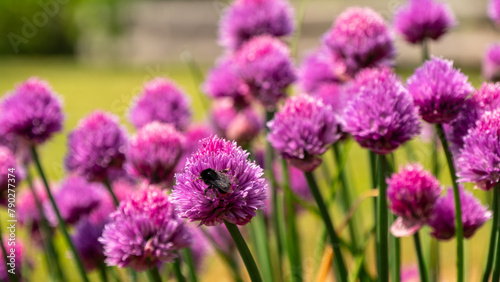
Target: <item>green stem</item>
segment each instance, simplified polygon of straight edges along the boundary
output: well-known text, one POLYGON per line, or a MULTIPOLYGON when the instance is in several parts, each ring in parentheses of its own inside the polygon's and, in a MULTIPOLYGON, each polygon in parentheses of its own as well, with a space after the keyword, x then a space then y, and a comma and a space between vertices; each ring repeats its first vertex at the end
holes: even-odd
MULTIPOLYGON (((500 281, 500 195, 497 196, 496 210, 493 212, 497 214, 496 223, 496 251, 493 272, 493 276, 492 281, 500 281)), ((500 193, 500 184, 498 184, 493 188, 495 189, 497 194, 500 193)))
POLYGON ((185 262, 188 266, 189 273, 189 281, 192 282, 197 282, 198 280, 197 278, 196 271, 192 255, 191 249, 190 248, 186 248, 182 250, 183 257, 185 261, 185 262))
POLYGON ((337 235, 333 226, 332 220, 326 206, 324 201, 321 195, 317 184, 312 172, 305 172, 305 174, 309 187, 314 198, 317 204, 326 228, 328 234, 330 239, 331 244, 334 254, 334 262, 335 274, 337 277, 337 281, 341 281, 344 282, 348 279, 347 275, 347 271, 341 250, 339 237, 337 235))
POLYGON ((417 231, 413 236, 415 247, 416 252, 418 260, 418 262, 420 277, 421 282, 428 282, 429 280, 427 269, 425 262, 423 253, 420 240, 419 232, 417 231))
POLYGON ((103 263, 99 263, 98 268, 99 275, 102 282, 107 282, 108 280, 106 269, 106 265, 103 263))
POLYGON ((303 280, 301 261, 300 239, 298 232, 295 214, 296 213, 293 198, 290 189, 289 173, 286 159, 282 159, 282 165, 284 184, 287 188, 285 190, 285 199, 286 219, 285 217, 287 234, 286 239, 286 243, 288 251, 292 280, 293 281, 299 282, 303 280))
POLYGON ((177 258, 172 264, 173 271, 178 282, 185 282, 185 279, 182 273, 180 260, 177 258))
POLYGON ((425 38, 422 42, 422 62, 428 61, 430 57, 429 53, 428 40, 426 39, 425 38))
MULTIPOLYGON (((499 221, 500 210, 499 203, 500 185, 496 185, 498 186, 493 188, 493 215, 489 247, 488 252, 487 261, 483 275, 482 282, 488 282, 490 277, 493 265, 495 255, 496 245, 498 244, 497 239, 497 232, 499 221)), ((498 260, 497 263, 498 265, 498 260)))
MULTIPOLYGON (((345 169, 340 170, 342 162, 342 158, 339 147, 339 143, 337 142, 332 145, 333 151, 334 159, 338 169, 339 169, 339 172, 342 190, 340 194, 342 195, 341 201, 344 213, 347 213, 352 205, 353 198, 352 191, 348 185, 347 176, 346 178, 345 169)), ((351 243, 356 251, 357 251, 359 241, 358 230, 356 224, 356 219, 354 215, 348 223, 349 234, 351 239, 351 243)))
POLYGON ((238 228, 235 224, 225 221, 224 223, 234 242, 247 269, 249 275, 252 282, 262 281, 261 275, 253 257, 245 241, 238 228))
POLYGON ((86 282, 89 281, 84 268, 77 251, 71 240, 70 236, 67 230, 66 225, 62 217, 54 199, 52 194, 46 177, 40 162, 36 148, 33 146, 29 149, 31 149, 31 154, 39 174, 44 184, 47 194, 58 220, 59 226, 62 233, 69 246, 72 253, 75 259, 76 264, 82 280, 86 282))
POLYGON ((431 237, 430 239, 430 243, 429 268, 430 281, 435 282, 439 281, 440 273, 440 258, 439 241, 435 238, 431 237))
MULTIPOLYGON (((401 278, 400 268, 401 264, 401 247, 400 238, 398 238, 390 234, 389 236, 389 240, 391 256, 390 258, 391 262, 391 281, 394 282, 399 282, 401 278)), ((393 222, 396 218, 396 216, 392 215, 389 215, 391 216, 393 222)))
POLYGON ((31 192, 36 206, 40 217, 39 222, 40 228, 39 232, 41 233, 43 242, 47 253, 47 258, 46 262, 49 264, 47 269, 52 269, 52 265, 54 264, 58 275, 61 281, 66 281, 63 270, 60 263, 58 254, 55 248, 55 245, 53 241, 53 237, 47 220, 45 214, 43 206, 37 194, 33 184, 32 177, 27 164, 25 167, 26 175, 26 179, 28 183, 28 186, 31 192))
MULTIPOLYGON (((280 225, 281 225, 279 215, 278 206, 278 185, 275 177, 273 172, 274 156, 274 152, 273 148, 269 142, 267 142, 266 147, 265 165, 266 169, 266 177, 270 180, 271 184, 271 189, 272 215, 272 220, 273 228, 275 235, 276 244, 278 251, 277 253, 278 263, 276 271, 279 277, 279 280, 282 280, 282 268, 283 264, 282 259, 283 253, 283 243, 281 240, 284 234, 281 234, 280 225)), ((266 113, 266 121, 268 122, 274 118, 274 111, 267 110, 266 113)))
MULTIPOLYGON (((150 282, 162 282, 162 280, 157 267, 155 266, 147 271, 147 275, 150 282)), ((174 269, 175 267, 176 269, 175 264, 178 264, 179 269, 179 273, 180 271, 180 265, 177 258, 175 263, 174 261, 174 269)), ((178 281, 184 281, 184 277, 180 274, 182 279, 182 280, 179 279, 179 277, 177 277, 178 279, 178 281)), ((177 276, 177 271, 176 274, 177 276)))
POLYGON ((110 182, 108 178, 105 178, 104 181, 105 186, 110 194, 112 198, 115 205, 115 206, 119 206, 119 201, 116 195, 113 190, 110 182))
POLYGON ((389 263, 388 256, 388 213, 386 191, 387 187, 386 180, 387 168, 388 166, 386 156, 382 155, 378 155, 378 170, 379 174, 378 177, 379 195, 377 198, 377 216, 378 218, 376 224, 376 240, 379 246, 377 255, 378 281, 389 281, 388 268, 389 263))
POLYGON ((266 224, 263 215, 259 211, 256 217, 254 217, 253 221, 249 226, 252 233, 252 238, 256 249, 256 253, 260 267, 262 271, 264 279, 267 281, 273 281, 273 269, 271 259, 269 241, 268 234, 266 228, 266 224))
POLYGON ((442 124, 436 124, 437 133, 441 141, 446 157, 452 181, 453 187, 455 207, 456 220, 456 231, 457 253, 457 282, 464 282, 464 244, 463 227, 462 218, 461 203, 459 189, 452 155, 449 149, 448 143, 446 138, 442 124))

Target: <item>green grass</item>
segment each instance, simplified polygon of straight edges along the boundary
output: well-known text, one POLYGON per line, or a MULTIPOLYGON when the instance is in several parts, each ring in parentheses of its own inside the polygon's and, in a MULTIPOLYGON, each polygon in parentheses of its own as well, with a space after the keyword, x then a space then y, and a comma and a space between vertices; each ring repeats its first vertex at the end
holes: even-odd
MULTIPOLYGON (((5 93, 14 89, 15 85, 34 75, 49 81, 55 91, 63 97, 66 116, 65 126, 63 134, 58 134, 41 149, 43 164, 51 180, 56 181, 64 177, 63 161, 66 150, 66 134, 74 128, 80 119, 96 109, 100 109, 117 114, 123 123, 127 123, 126 117, 130 102, 141 90, 142 85, 156 76, 166 76, 176 81, 191 97, 195 122, 205 120, 205 113, 197 93, 198 86, 194 84, 187 67, 181 64, 155 64, 141 67, 119 66, 89 66, 67 58, 3 58, 0 67, 0 93, 5 93)), ((319 258, 313 252, 318 234, 320 220, 309 214, 302 213, 298 221, 303 244, 304 273, 309 280, 314 277, 313 266, 319 258)), ((349 160, 347 164, 349 171, 349 179, 358 194, 370 188, 367 152, 354 144, 349 154, 349 160)), ((491 226, 488 222, 467 244, 470 275, 478 280, 485 255, 488 231, 491 226)), ((455 257, 455 245, 454 240, 441 244, 443 276, 453 281, 455 257)), ((205 262, 202 281, 209 281, 226 277, 229 282, 231 277, 218 259, 213 256, 205 262)), ((416 265, 416 259, 411 238, 402 238, 402 250, 403 266, 416 265)), ((372 223, 372 201, 365 201, 357 213, 367 229, 372 223)), ((410 142, 414 148, 422 149, 421 160, 426 168, 430 168, 430 145, 417 141, 410 142)), ((35 256, 36 270, 31 277, 38 277, 31 281, 45 281, 43 262, 35 256)), ((448 186, 450 182, 443 155, 441 157, 441 180, 448 186)), ((469 75, 474 86, 478 87, 481 81, 478 70, 464 70, 469 75)), ((65 260, 67 265, 66 274, 73 274, 71 281, 78 281, 76 270, 69 260, 65 260)), ((405 151, 401 149, 396 152, 397 166, 406 163, 405 151)), ((375 269, 374 253, 370 250, 368 260, 372 274, 375 269)), ((327 152, 325 166, 333 167, 331 152, 327 152)), ((336 207, 333 207, 335 222, 340 223, 341 215, 336 207)), ((479 191, 473 192, 484 201, 488 194, 479 191)), ((425 252, 428 231, 424 230, 422 234, 425 252)), ((404 77, 408 76, 412 71, 403 69, 398 72, 404 77)), ((323 191, 326 196, 325 182, 319 179, 323 186, 323 191)), ((97 275, 91 275, 92 281, 97 281, 97 275)), ((59 247, 65 247, 59 238, 59 247)), ((132 128, 128 126, 130 133, 132 128)))

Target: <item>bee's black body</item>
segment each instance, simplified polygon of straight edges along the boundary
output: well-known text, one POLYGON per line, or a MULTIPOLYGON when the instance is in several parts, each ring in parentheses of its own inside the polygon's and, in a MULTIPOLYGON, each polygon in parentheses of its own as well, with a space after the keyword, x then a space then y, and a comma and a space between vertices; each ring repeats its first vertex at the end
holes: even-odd
POLYGON ((213 169, 209 168, 204 170, 200 173, 200 177, 206 185, 208 185, 203 194, 206 195, 206 192, 211 189, 217 191, 221 195, 225 195, 231 192, 231 182, 229 177, 222 171, 217 171, 213 169))

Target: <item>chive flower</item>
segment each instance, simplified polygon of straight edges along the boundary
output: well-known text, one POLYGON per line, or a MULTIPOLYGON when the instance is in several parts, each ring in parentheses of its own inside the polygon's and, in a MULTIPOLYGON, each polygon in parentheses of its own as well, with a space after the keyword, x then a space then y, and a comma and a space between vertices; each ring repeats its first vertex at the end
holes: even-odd
POLYGON ((290 35, 293 31, 294 27, 294 12, 292 7, 287 0, 236 0, 225 10, 220 22, 219 29, 219 43, 224 47, 233 51, 241 47, 242 44, 254 37, 261 35, 268 35, 278 37, 290 35))
POLYGON ((355 95, 348 104, 344 113, 344 130, 352 135, 353 137, 362 147, 367 148, 378 154, 387 154, 392 152, 405 142, 411 139, 419 133, 420 129, 420 123, 417 112, 411 96, 393 72, 390 69, 385 68, 381 69, 367 69, 360 72, 349 87, 348 93, 352 93, 355 95))
POLYGON ((176 205, 180 217, 209 226, 221 224, 224 220, 237 225, 245 225, 256 215, 256 211, 264 208, 267 187, 264 180, 262 168, 248 159, 249 153, 232 142, 213 136, 202 140, 198 151, 189 158, 183 171, 175 175, 176 181, 172 194, 172 202, 176 205), (224 183, 229 185, 227 192, 221 191, 215 187, 206 185, 201 177, 201 172, 210 169, 221 174, 224 179, 224 183))
POLYGON ((407 86, 410 93, 413 97, 415 104, 419 109, 420 116, 426 121, 430 123, 448 123, 454 120, 464 105, 466 99, 474 90, 467 77, 460 70, 453 68, 453 62, 437 57, 433 57, 415 70, 414 74, 409 77, 407 81, 407 86))
POLYGON ((0 107, 0 134, 5 135, 12 134, 26 141, 30 144, 41 144, 47 141, 56 133, 61 131, 63 126, 64 116, 62 109, 62 105, 61 98, 55 93, 47 82, 34 77, 20 84, 13 92, 7 95, 1 100, 0 107))
POLYGON ((288 159, 292 165, 304 171, 312 171, 322 163, 320 156, 335 142, 341 137, 337 130, 339 123, 334 114, 332 108, 321 101, 313 97, 305 95, 300 95, 288 99, 282 109, 277 112, 273 120, 269 121, 267 125, 270 131, 268 137, 269 141, 275 150, 283 156, 283 158, 288 159))
POLYGON ((457 24, 455 17, 448 5, 434 0, 409 0, 406 4, 399 8, 396 12, 393 23, 396 31, 408 42, 414 44, 420 44, 427 38, 434 40, 438 39, 457 24))

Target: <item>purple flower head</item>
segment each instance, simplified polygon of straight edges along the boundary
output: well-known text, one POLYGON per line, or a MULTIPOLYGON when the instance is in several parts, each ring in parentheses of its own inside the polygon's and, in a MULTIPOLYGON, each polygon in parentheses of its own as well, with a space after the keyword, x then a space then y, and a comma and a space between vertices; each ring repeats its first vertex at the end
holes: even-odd
POLYGON ((388 154, 397 148, 403 143, 411 139, 419 133, 420 129, 420 123, 417 112, 411 96, 396 76, 390 69, 385 68, 383 69, 367 69, 360 72, 356 77, 348 91, 350 93, 356 93, 346 108, 344 115, 344 130, 352 135, 354 138, 362 147, 367 148, 378 154, 388 154))
POLYGON ((414 74, 408 78, 407 83, 409 92, 413 97, 415 105, 419 107, 419 113, 424 120, 430 123, 448 123, 455 119, 462 108, 466 99, 474 90, 468 80, 467 76, 460 72, 460 70, 453 68, 453 62, 441 58, 433 57, 417 69, 414 74))
POLYGON ((237 117, 238 111, 235 105, 235 101, 231 99, 227 98, 218 99, 213 102, 212 106, 212 110, 210 114, 211 123, 216 132, 219 136, 226 137, 226 131, 230 125, 232 121, 237 117))
POLYGON ((256 215, 255 211, 264 208, 267 187, 264 180, 262 168, 248 160, 249 154, 235 143, 214 136, 202 140, 200 149, 189 158, 183 172, 176 174, 176 182, 172 194, 172 199, 180 213, 180 217, 189 219, 191 221, 200 221, 200 225, 214 225, 221 224, 224 220, 239 225, 245 225, 256 215), (206 185, 200 177, 201 172, 207 169, 212 169, 224 174, 232 184, 227 194, 222 194, 206 185))
POLYGON ((410 0, 396 12, 394 22, 395 30, 402 35, 405 40, 413 44, 419 44, 427 38, 437 40, 451 28, 456 25, 456 20, 454 15, 448 5, 434 0, 410 0))
POLYGON ((484 113, 478 121, 473 129, 469 130, 468 134, 464 139, 464 145, 457 160, 457 175, 460 182, 474 182, 479 189, 488 190, 494 187, 500 180, 500 110, 495 110, 497 111, 484 113))
POLYGON ((17 183, 19 183, 23 180, 24 176, 24 170, 19 166, 17 162, 16 157, 9 148, 0 145, 0 198, 3 198, 3 193, 9 189, 9 184, 13 185, 13 186, 17 187, 17 183))
POLYGON ((277 39, 269 36, 260 36, 254 38, 243 45, 241 49, 235 54, 235 61, 239 74, 242 78, 249 86, 249 90, 253 97, 267 107, 273 108, 281 98, 286 96, 286 88, 296 80, 295 71, 290 56, 288 47, 284 43, 277 39))
POLYGON ((184 130, 190 122, 191 118, 190 104, 185 93, 172 81, 162 78, 155 78, 144 85, 144 89, 140 96, 134 101, 129 112, 129 119, 136 128, 140 128, 151 122, 156 121, 164 123, 169 123, 173 125, 179 130, 184 130))
POLYGON ((178 218, 173 206, 166 195, 160 189, 150 188, 139 189, 127 202, 122 202, 118 208, 112 215, 111 221, 105 225, 103 233, 99 240, 104 247, 105 261, 109 266, 129 267, 137 271, 143 271, 159 265, 164 262, 171 262, 178 257, 177 252, 181 249, 187 247, 191 244, 191 237, 187 225, 178 218))
POLYGON ((489 0, 488 9, 488 15, 493 22, 497 24, 500 24, 500 1, 496 0, 489 0))
POLYGON ((175 168, 183 153, 184 145, 184 136, 171 125, 158 122, 153 122, 141 128, 135 136, 131 138, 126 154, 127 160, 127 169, 131 174, 144 179, 148 181, 152 184, 172 181, 175 168))
MULTIPOLYGON (((89 214, 93 210, 98 207, 104 195, 104 191, 102 185, 98 183, 89 183, 84 178, 77 176, 70 176, 62 181, 58 190, 53 192, 55 201, 59 209, 62 218, 66 224, 74 224, 81 218, 89 214)), ((51 205, 46 201, 45 207, 46 215, 49 222, 54 226, 58 226, 58 219, 51 205)))
POLYGON ((90 218, 86 217, 79 221, 75 228, 74 234, 72 237, 72 241, 86 270, 90 271, 96 268, 105 261, 104 251, 103 246, 98 239, 102 234, 106 221, 98 222, 93 222, 90 218))
POLYGON ((349 78, 346 74, 346 65, 341 57, 326 47, 322 47, 307 56, 303 61, 298 74, 299 78, 299 82, 303 90, 309 94, 315 94, 323 84, 330 84, 343 82, 349 78))
POLYGON ((76 172, 90 181, 101 181, 109 177, 113 170, 121 169, 125 160, 125 152, 127 140, 126 131, 118 124, 118 117, 111 114, 99 111, 95 111, 79 122, 77 128, 68 136, 68 152, 65 161, 67 171, 76 172))
POLYGON ((225 11, 219 26, 219 43, 224 47, 233 50, 240 48, 243 43, 254 37, 261 35, 269 35, 277 37, 290 35, 293 31, 294 27, 294 12, 292 6, 285 0, 236 0, 225 11))
POLYGON ((205 92, 210 96, 214 98, 232 98, 237 106, 243 107, 249 104, 251 99, 249 87, 239 75, 236 66, 232 57, 225 57, 218 61, 216 65, 209 73, 203 86, 205 92))
POLYGON ((330 106, 326 105, 320 100, 310 96, 304 95, 300 95, 288 99, 283 107, 267 125, 271 131, 267 137, 273 148, 285 158, 290 160, 291 164, 304 171, 312 171, 322 163, 320 157, 329 147, 341 137, 337 130, 339 123, 334 114, 330 106))
POLYGON ((370 8, 351 7, 340 14, 329 31, 323 35, 323 40, 324 44, 340 55, 345 60, 349 73, 354 74, 363 68, 385 66, 393 66, 396 53, 394 42, 394 37, 381 15, 370 8))
POLYGON ((0 106, 1 111, 0 118, 0 132, 2 135, 9 134, 13 134, 32 144, 41 144, 48 140, 53 134, 62 130, 64 116, 62 110, 62 103, 60 97, 55 94, 48 83, 37 78, 31 78, 18 86, 15 91, 2 99, 0 106))
MULTIPOLYGON (((500 44, 496 43, 491 45, 486 52, 482 64, 482 75, 486 80, 495 82, 500 81, 500 44)), ((500 4, 500 1, 496 1, 499 2, 500 4)))
POLYGON ((388 187, 387 192, 387 196, 389 203, 389 207, 394 214, 398 217, 391 227, 391 232, 394 236, 399 237, 408 236, 413 234, 419 230, 428 220, 433 210, 435 204, 439 197, 442 190, 438 181, 432 174, 424 170, 422 166, 418 164, 410 164, 401 169, 398 173, 393 174, 391 178, 387 180, 388 187))
POLYGON ((483 83, 480 89, 476 90, 472 96, 465 101, 465 105, 460 111, 456 119, 451 122, 450 126, 446 132, 451 143, 452 147, 452 151, 457 155, 463 147, 464 143, 463 139, 467 134, 470 129, 475 127, 476 122, 484 112, 494 110, 500 107, 500 83, 483 83))
MULTIPOLYGON (((450 188, 445 196, 438 199, 435 206, 434 211, 428 223, 433 230, 431 235, 438 239, 444 240, 448 240, 455 236, 455 208, 453 190, 450 188)), ((462 218, 464 233, 464 238, 471 238, 477 229, 478 229, 492 217, 492 213, 477 199, 471 193, 464 190, 460 186, 460 196, 462 211, 462 218)))

